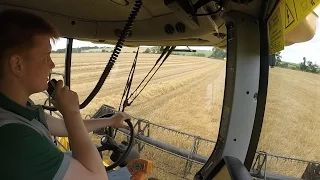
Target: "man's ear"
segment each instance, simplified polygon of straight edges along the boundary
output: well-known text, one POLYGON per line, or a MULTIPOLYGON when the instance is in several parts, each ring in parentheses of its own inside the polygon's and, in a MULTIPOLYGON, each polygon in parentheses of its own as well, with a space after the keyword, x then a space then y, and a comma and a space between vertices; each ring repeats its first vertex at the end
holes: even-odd
POLYGON ((18 55, 13 55, 9 58, 9 62, 8 63, 10 71, 14 76, 21 77, 23 76, 23 69, 24 71, 23 61, 22 57, 18 55))

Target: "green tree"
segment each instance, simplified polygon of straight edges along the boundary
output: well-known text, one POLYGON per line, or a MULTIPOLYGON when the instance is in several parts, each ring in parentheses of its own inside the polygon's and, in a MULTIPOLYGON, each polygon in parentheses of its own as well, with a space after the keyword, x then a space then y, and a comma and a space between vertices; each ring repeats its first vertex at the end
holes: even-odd
POLYGON ((316 64, 314 64, 310 61, 308 61, 307 64, 307 71, 310 72, 314 73, 318 73, 318 68, 320 67, 316 64))
POLYGON ((319 64, 318 66, 317 64, 310 61, 307 61, 305 56, 304 58, 303 56, 303 62, 302 62, 299 64, 301 72, 302 71, 304 71, 314 73, 320 73, 319 70, 320 72, 319 68, 319 64))
POLYGON ((226 57, 226 51, 215 47, 213 47, 212 52, 212 54, 208 57, 218 59, 222 59, 226 57))
POLYGON ((161 52, 161 47, 159 46, 155 46, 151 48, 151 53, 160 54, 161 52))
POLYGON ((298 65, 300 65, 300 70, 305 71, 307 71, 308 68, 306 64, 306 57, 303 57, 303 62, 302 62, 298 65))
POLYGON ((59 49, 55 52, 60 53, 65 53, 67 51, 64 49, 59 49))
POLYGON ((203 53, 193 53, 193 56, 201 57, 205 57, 207 55, 203 53))
POLYGON ((275 66, 279 66, 280 65, 282 61, 280 60, 282 59, 281 52, 277 52, 276 54, 275 52, 275 66))
POLYGON ((150 53, 151 52, 150 48, 148 48, 143 52, 146 53, 150 53))
POLYGON ((287 62, 280 62, 278 66, 282 67, 283 68, 288 68, 289 67, 289 63, 287 62))
POLYGON ((102 49, 102 52, 106 52, 106 50, 104 49, 102 49))

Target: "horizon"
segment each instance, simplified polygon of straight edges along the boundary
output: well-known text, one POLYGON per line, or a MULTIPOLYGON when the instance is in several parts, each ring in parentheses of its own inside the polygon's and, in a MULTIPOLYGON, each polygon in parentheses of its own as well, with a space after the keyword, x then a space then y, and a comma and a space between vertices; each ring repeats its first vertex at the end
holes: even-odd
MULTIPOLYGON (((319 19, 318 19, 316 27, 316 31, 314 37, 310 40, 306 42, 298 43, 289 46, 285 46, 284 50, 280 51, 281 53, 282 59, 280 60, 293 63, 297 63, 297 64, 303 61, 303 57, 306 57, 307 61, 310 61, 319 65, 320 65, 320 32, 319 19)), ((88 46, 91 47, 97 46, 98 47, 114 47, 114 45, 106 44, 97 44, 90 42, 82 41, 74 39, 73 46, 73 48, 84 47, 88 46)), ((63 49, 67 48, 66 47, 66 38, 61 38, 54 44, 52 44, 52 50, 63 49)), ((215 46, 189 46, 190 49, 197 50, 213 50, 211 49, 215 46)), ((320 6, 319 6, 313 11, 317 14, 320 15, 320 6)), ((182 49, 186 47, 187 46, 178 46, 177 49, 182 49)), ((139 46, 142 47, 153 47, 151 46, 139 46)), ((122 47, 125 48, 127 47, 122 47)))

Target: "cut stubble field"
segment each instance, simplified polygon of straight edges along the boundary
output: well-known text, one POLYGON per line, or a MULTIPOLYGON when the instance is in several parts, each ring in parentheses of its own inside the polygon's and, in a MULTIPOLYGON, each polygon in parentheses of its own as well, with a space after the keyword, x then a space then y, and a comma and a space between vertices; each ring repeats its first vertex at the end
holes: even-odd
MULTIPOLYGON (((224 90, 225 68, 225 61, 196 57, 171 55, 158 72, 130 107, 126 107, 126 112, 137 118, 142 118, 154 123, 213 140, 215 141, 218 134, 224 90)), ((258 150, 281 155, 311 160, 320 160, 320 144, 318 140, 320 120, 320 76, 313 74, 285 69, 274 68, 270 69, 269 89, 263 129, 260 139, 258 150)), ((81 102, 87 97, 96 84, 110 56, 110 53, 74 53, 72 57, 71 82, 71 89, 77 92, 81 102)), ((133 53, 121 53, 109 76, 98 94, 88 106, 80 111, 84 117, 94 114, 102 104, 110 105, 118 109, 125 85, 134 57, 133 53)), ((159 55, 140 53, 136 69, 131 90, 134 90, 155 63, 159 55)), ((154 160, 159 167, 161 163, 173 164, 178 168, 184 169, 185 161, 180 160, 152 148, 145 148, 143 156, 154 160), (156 162, 160 157, 162 162, 156 162)), ((178 134, 174 136, 157 129, 151 129, 151 137, 187 150, 191 148, 192 140, 183 140, 178 134)), ((289 175, 300 176, 304 167, 284 167, 273 163, 270 170, 284 172, 289 175)), ((52 58, 56 65, 53 71, 64 73, 64 54, 52 54, 52 58)), ((157 170, 151 175, 163 179, 179 179, 166 173, 165 169, 157 170)), ((200 146, 199 153, 206 156, 211 154, 214 146, 200 146)), ((43 103, 46 97, 42 94, 36 94, 31 97, 36 103, 43 103)))

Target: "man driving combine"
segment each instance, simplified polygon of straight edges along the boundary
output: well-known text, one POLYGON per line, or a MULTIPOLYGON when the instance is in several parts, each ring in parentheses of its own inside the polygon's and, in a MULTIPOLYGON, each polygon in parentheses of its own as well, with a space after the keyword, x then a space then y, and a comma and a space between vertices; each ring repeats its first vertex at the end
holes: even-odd
POLYGON ((75 179, 80 180, 85 179, 104 180, 108 178, 100 156, 93 142, 87 133, 100 128, 111 126, 116 127, 124 127, 123 121, 131 117, 125 113, 117 113, 110 118, 95 120, 83 120, 80 113, 78 95, 74 92, 63 86, 63 82, 59 80, 56 86, 56 99, 53 103, 63 116, 63 119, 55 118, 45 113, 41 107, 33 105, 28 102, 29 95, 44 91, 48 88, 47 82, 51 71, 55 66, 50 56, 51 50, 50 40, 58 39, 59 35, 55 28, 44 20, 37 16, 24 12, 12 10, 0 13, 0 120, 0 142, 1 146, 0 150, 1 158, 0 179, 30 179, 34 180, 57 179, 75 179), (51 136, 69 137, 72 149, 72 156, 65 154, 58 149, 52 140, 51 136))

